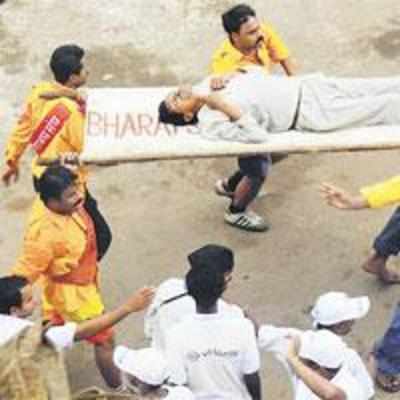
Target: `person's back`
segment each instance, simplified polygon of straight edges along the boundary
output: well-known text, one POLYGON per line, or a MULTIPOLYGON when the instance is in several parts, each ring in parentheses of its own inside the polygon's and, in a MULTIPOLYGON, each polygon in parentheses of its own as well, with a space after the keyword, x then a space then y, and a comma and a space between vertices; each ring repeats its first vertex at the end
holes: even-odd
POLYGON ((220 399, 239 400, 251 398, 244 383, 243 376, 255 372, 258 368, 259 360, 256 348, 254 327, 249 320, 242 318, 233 318, 219 314, 197 314, 186 319, 174 327, 168 332, 167 349, 171 362, 171 382, 179 384, 183 384, 187 382, 197 399, 220 399), (177 343, 180 343, 179 348, 175 348, 177 343))
POLYGON ((169 330, 167 334, 167 358, 171 374, 169 380, 171 384, 186 385, 194 394, 196 399, 247 400, 261 400, 261 386, 258 372, 260 365, 259 353, 253 324, 247 318, 238 318, 220 311, 218 302, 227 285, 226 276, 216 266, 229 259, 229 264, 233 265, 233 254, 230 249, 219 246, 209 245, 197 250, 191 255, 192 261, 196 266, 190 270, 186 276, 186 285, 188 293, 196 301, 196 314, 187 318, 169 330))
MULTIPOLYGON (((188 295, 184 280, 177 278, 171 278, 162 283, 158 288, 154 299, 145 316, 145 333, 147 337, 151 339, 151 346, 161 351, 166 351, 166 337, 168 330, 183 320, 188 316, 192 316, 196 314, 196 307, 194 299, 188 295)), ((236 305, 226 303, 223 299, 218 299, 218 305, 219 311, 225 315, 235 317, 243 317, 243 311, 236 305)))

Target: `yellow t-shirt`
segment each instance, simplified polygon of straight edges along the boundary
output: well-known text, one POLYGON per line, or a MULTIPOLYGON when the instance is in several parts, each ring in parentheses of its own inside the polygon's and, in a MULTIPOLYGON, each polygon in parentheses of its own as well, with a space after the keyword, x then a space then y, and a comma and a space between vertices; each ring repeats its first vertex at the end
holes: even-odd
POLYGON ((264 39, 258 51, 257 60, 245 56, 233 46, 229 38, 225 39, 216 50, 213 55, 210 69, 212 74, 223 74, 233 72, 241 68, 255 64, 263 66, 268 74, 271 71, 273 64, 281 62, 289 57, 289 52, 287 47, 272 27, 271 25, 263 23, 261 27, 264 39))
POLYGON ((360 192, 364 197, 368 203, 371 208, 378 208, 395 203, 400 202, 400 176, 395 176, 395 177, 380 183, 362 188, 360 192))

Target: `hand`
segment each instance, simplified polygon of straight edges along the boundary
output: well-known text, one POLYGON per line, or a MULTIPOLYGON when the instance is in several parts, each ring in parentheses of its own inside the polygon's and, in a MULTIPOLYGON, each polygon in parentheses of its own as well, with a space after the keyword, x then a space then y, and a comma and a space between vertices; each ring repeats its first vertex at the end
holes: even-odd
POLYGON ((361 196, 353 196, 344 190, 331 184, 327 183, 322 183, 320 187, 320 192, 322 197, 326 200, 327 204, 333 207, 346 210, 351 209, 359 209, 368 208, 368 202, 361 196))
POLYGON ((10 183, 14 183, 18 181, 19 177, 19 169, 17 164, 9 162, 7 162, 5 169, 5 170, 2 175, 2 180, 6 187, 10 185, 10 183))
POLYGON ((134 312, 140 311, 146 308, 151 302, 153 298, 155 293, 154 288, 150 287, 144 287, 140 289, 125 302, 124 306, 129 313, 134 312))
POLYGON ((60 165, 73 171, 76 171, 79 166, 81 165, 78 153, 68 152, 60 155, 59 160, 60 165))
POLYGON ((289 345, 287 353, 287 359, 289 360, 298 358, 299 350, 300 352, 301 341, 300 336, 294 335, 296 336, 289 336, 289 345))
POLYGON ((211 78, 210 83, 210 87, 213 91, 218 90, 220 90, 226 87, 226 86, 229 82, 237 73, 228 73, 230 74, 221 75, 211 78))
POLYGON ((78 90, 71 88, 65 87, 61 87, 53 90, 46 91, 40 94, 40 97, 47 100, 51 100, 56 99, 62 97, 66 97, 77 101, 84 100, 85 100, 85 94, 81 94, 78 90))

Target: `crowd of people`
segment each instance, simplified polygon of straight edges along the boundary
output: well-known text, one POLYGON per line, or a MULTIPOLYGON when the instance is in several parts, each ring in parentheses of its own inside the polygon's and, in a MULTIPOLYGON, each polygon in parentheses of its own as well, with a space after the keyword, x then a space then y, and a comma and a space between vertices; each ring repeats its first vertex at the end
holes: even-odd
MULTIPOLYGON (((38 305, 33 295, 33 285, 39 285, 42 294, 41 305, 43 321, 42 342, 59 352, 69 348, 77 341, 84 340, 93 345, 96 364, 107 385, 119 392, 134 393, 144 398, 173 400, 198 399, 257 400, 262 398, 260 352, 270 352, 284 365, 292 384, 293 399, 366 400, 375 396, 374 381, 386 392, 400 392, 400 307, 396 309, 394 317, 383 337, 373 345, 366 361, 343 340, 357 320, 366 316, 371 305, 368 297, 351 297, 342 292, 328 292, 317 298, 311 312, 312 324, 309 330, 302 331, 296 327, 280 327, 256 320, 251 312, 223 299, 233 275, 235 263, 233 250, 217 244, 207 244, 188 254, 188 271, 184 278, 170 278, 156 288, 142 287, 114 310, 105 311, 99 285, 99 265, 112 243, 112 231, 87 185, 88 170, 78 162, 84 141, 85 99, 78 89, 85 84, 88 76, 84 63, 85 50, 76 45, 62 45, 54 51, 49 62, 55 81, 37 84, 28 96, 25 108, 7 142, 2 180, 7 186, 18 179, 20 160, 28 146, 36 153, 32 164, 33 184, 36 195, 24 237, 22 251, 7 276, 0 278, 0 347, 14 340, 34 324, 28 319, 38 305), (114 331, 118 323, 129 315, 146 309, 144 331, 151 344, 148 348, 134 349, 115 344, 114 331), (38 163, 39 158, 57 159, 56 165, 45 167, 38 163)), ((307 129, 322 132, 353 126, 399 123, 396 110, 400 99, 399 79, 338 79, 319 76, 304 78, 293 77, 297 71, 286 46, 269 24, 259 22, 254 9, 240 3, 221 15, 227 37, 214 53, 211 64, 211 77, 193 89, 183 88, 169 95, 159 108, 160 122, 182 125, 199 122, 203 133, 212 139, 248 142, 262 142, 268 133, 291 129, 307 129), (270 76, 274 64, 280 64, 287 76, 270 76)), ((238 158, 239 168, 231 177, 216 181, 215 192, 231 200, 223 219, 232 226, 249 231, 266 231, 269 227, 265 219, 249 209, 265 181, 272 163, 282 158, 267 154, 238 158)), ((380 207, 400 201, 400 178, 362 189, 359 195, 352 195, 332 184, 323 184, 320 189, 328 205, 341 209, 358 209, 380 207)), ((400 276, 385 262, 400 251, 400 211, 397 210, 374 244, 374 251, 362 266, 364 270, 375 275, 384 283, 400 283, 400 276)), ((2 376, 0 395, 11 395, 12 385, 6 385, 14 370, 10 368, 2 376)))

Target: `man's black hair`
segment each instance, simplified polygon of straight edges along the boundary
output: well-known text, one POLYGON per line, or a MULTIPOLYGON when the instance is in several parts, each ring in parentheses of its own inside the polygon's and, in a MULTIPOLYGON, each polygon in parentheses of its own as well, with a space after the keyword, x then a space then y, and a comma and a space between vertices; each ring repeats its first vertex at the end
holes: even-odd
POLYGON ((227 34, 230 35, 235 32, 238 33, 242 24, 246 23, 250 17, 256 17, 256 14, 253 8, 245 4, 240 4, 233 7, 222 14, 222 21, 223 27, 227 34))
POLYGON ((222 274, 224 274, 232 271, 234 266, 234 255, 231 249, 227 248, 228 247, 212 244, 208 244, 194 251, 188 255, 188 260, 192 269, 195 268, 200 268, 207 269, 214 268, 222 274))
POLYGON ((163 123, 170 124, 177 126, 194 125, 198 123, 198 120, 197 115, 193 115, 195 116, 190 121, 186 121, 183 115, 184 114, 180 114, 174 113, 168 110, 165 100, 160 103, 159 108, 159 121, 163 123))
POLYGON ((225 289, 225 280, 224 275, 214 268, 191 268, 186 276, 186 285, 188 294, 193 297, 197 305, 205 309, 209 309, 215 305, 217 301, 221 296, 225 289))
POLYGON ((48 167, 43 174, 38 180, 38 191, 41 199, 46 205, 50 199, 60 200, 63 192, 70 186, 74 184, 77 177, 71 170, 62 166, 48 167))
POLYGON ((20 307, 22 304, 22 296, 21 291, 28 283, 27 279, 23 277, 13 276, 6 277, 0 278, 0 314, 5 314, 9 315, 12 307, 20 307))
POLYGON ((72 74, 79 74, 83 68, 82 59, 85 53, 83 49, 77 45, 71 44, 73 45, 64 45, 57 48, 53 53, 50 60, 50 67, 53 73, 54 77, 56 81, 62 84, 66 83, 72 74))

